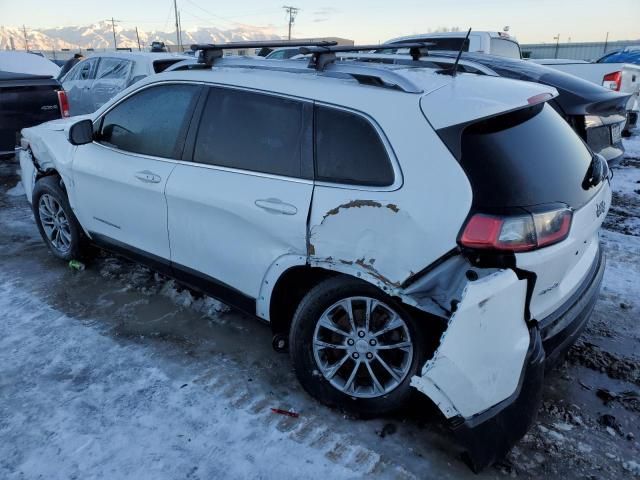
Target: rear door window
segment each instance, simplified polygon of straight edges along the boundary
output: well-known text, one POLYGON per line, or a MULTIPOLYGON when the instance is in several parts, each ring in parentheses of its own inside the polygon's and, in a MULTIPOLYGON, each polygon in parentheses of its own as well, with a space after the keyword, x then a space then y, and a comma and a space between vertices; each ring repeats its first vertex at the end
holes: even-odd
POLYGON ((156 86, 145 89, 124 100, 103 116, 99 133, 99 142, 111 147, 129 152, 167 158, 180 158, 182 141, 200 91, 200 86, 180 84, 156 86))
POLYGON ((374 186, 387 186, 392 184, 394 180, 393 169, 385 147, 378 133, 371 123, 362 116, 346 111, 325 107, 316 107, 315 114, 315 158, 316 180, 338 183, 374 186))
POLYGON ((131 70, 132 62, 128 60, 114 58, 102 57, 99 64, 96 75, 96 79, 119 79, 124 80, 128 79, 131 70))
POLYGON ((211 88, 203 113, 197 136, 193 159, 196 162, 251 171, 294 177, 309 178, 312 172, 306 172, 303 163, 305 152, 310 151, 311 141, 311 131, 306 116, 304 102, 286 98, 238 90, 219 88, 211 88))
POLYGON ((95 78, 95 73, 96 67, 98 63, 98 58, 91 58, 82 62, 77 66, 79 67, 78 76, 74 79, 79 80, 87 80, 95 78))

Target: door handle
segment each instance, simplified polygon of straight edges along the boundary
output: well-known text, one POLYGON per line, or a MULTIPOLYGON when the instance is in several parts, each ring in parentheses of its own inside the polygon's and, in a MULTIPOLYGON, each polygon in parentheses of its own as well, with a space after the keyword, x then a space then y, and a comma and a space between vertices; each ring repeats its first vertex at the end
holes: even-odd
POLYGON ((160 183, 162 179, 161 178, 160 176, 148 170, 143 170, 145 171, 136 172, 135 177, 139 180, 145 183, 160 183))
POLYGON ((270 213, 278 214, 293 215, 297 213, 298 209, 294 205, 283 202, 279 199, 275 198, 269 198, 267 199, 258 199, 254 202, 256 206, 270 213))

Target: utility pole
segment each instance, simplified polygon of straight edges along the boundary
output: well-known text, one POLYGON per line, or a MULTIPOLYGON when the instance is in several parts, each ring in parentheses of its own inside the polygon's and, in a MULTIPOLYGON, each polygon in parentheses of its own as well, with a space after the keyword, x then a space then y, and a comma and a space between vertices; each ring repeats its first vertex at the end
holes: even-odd
POLYGON ((115 27, 115 23, 120 21, 116 21, 113 17, 111 19, 113 36, 114 44, 114 48, 117 52, 117 43, 115 27))
POLYGON ((25 46, 25 50, 28 51, 29 51, 28 38, 26 29, 25 25, 23 25, 23 29, 25 46))
POLYGON ((560 33, 557 34, 557 35, 553 37, 556 41, 555 57, 553 58, 558 58, 559 45, 560 33))
POLYGON ((289 18, 288 21, 288 40, 291 40, 291 34, 292 26, 295 21, 295 19, 300 9, 298 7, 290 6, 285 5, 285 6, 281 7, 286 11, 289 18))
POLYGON ((137 26, 135 27, 137 40, 139 51, 141 51, 141 47, 139 35, 138 31, 138 27, 137 26))
POLYGON ((607 50, 608 40, 609 36, 609 32, 606 32, 606 36, 604 45, 604 49, 603 53, 606 54, 607 50))
POLYGON ((177 0, 174 0, 174 12, 175 16, 176 36, 177 44, 179 51, 182 51, 181 41, 180 34, 179 18, 177 6, 177 0))
POLYGON ((181 12, 178 12, 178 27, 179 37, 180 53, 182 53, 183 49, 182 29, 181 24, 181 12))

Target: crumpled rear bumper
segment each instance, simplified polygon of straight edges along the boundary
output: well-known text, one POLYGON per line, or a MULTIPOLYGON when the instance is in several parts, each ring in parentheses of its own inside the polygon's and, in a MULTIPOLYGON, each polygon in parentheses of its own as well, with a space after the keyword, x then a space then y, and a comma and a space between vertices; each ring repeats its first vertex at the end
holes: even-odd
POLYGON ((539 331, 537 327, 533 327, 530 331, 531 341, 523 372, 516 392, 510 397, 486 411, 470 419, 455 418, 451 420, 451 425, 457 439, 465 450, 465 460, 471 468, 476 473, 500 459, 524 436, 535 420, 541 403, 545 368, 545 353, 539 331))
POLYGON ((528 430, 535 420, 541 402, 545 371, 560 361, 568 350, 582 333, 593 310, 599 294, 606 264, 606 258, 600 247, 598 253, 585 279, 573 295, 557 310, 530 329, 531 340, 522 375, 517 389, 512 396, 486 411, 470 419, 452 419, 452 427, 459 441, 466 449, 466 459, 471 468, 477 472, 503 457, 528 430))
MULTIPOLYGON (((534 422, 541 403, 545 371, 562 357, 583 331, 592 312, 599 294, 606 263, 602 250, 598 247, 598 252, 586 276, 574 294, 559 308, 546 318, 538 322, 528 322, 528 347, 520 369, 517 385, 509 396, 490 407, 469 416, 461 407, 465 405, 455 394, 455 386, 459 381, 451 382, 452 386, 437 382, 431 390, 426 389, 430 381, 441 379, 431 372, 439 367, 432 361, 431 369, 425 367, 422 378, 415 379, 413 385, 432 398, 447 418, 458 440, 465 450, 465 458, 470 467, 476 472, 502 458, 527 431, 534 422), (452 401, 449 405, 443 399, 452 401)), ((509 366, 499 367, 494 363, 489 374, 497 378, 506 373, 509 366)), ((494 293, 504 299, 512 298, 516 291, 506 287, 502 292, 494 293)), ((500 321, 493 311, 485 321, 500 321)), ((467 387, 466 394, 472 398, 477 392, 467 387)), ((524 322, 522 318, 511 317, 514 323, 524 322)), ((472 376, 470 385, 479 385, 472 376)), ((480 337, 484 328, 474 333, 480 337)), ((487 374, 477 369, 476 374, 487 374)), ((494 348, 502 348, 498 343, 494 348)), ((467 322, 467 329, 472 326, 467 322)), ((452 356, 454 362, 459 361, 452 356)), ((484 386, 492 385, 485 382, 484 386)))

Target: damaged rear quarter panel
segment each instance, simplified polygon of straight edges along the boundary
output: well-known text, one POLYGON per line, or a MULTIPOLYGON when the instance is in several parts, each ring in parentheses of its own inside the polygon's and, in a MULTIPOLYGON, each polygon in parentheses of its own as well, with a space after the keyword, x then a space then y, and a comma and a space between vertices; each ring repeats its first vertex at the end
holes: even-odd
POLYGON ((399 287, 408 278, 425 268, 456 246, 456 238, 471 205, 471 189, 464 172, 426 120, 419 106, 420 96, 401 96, 394 109, 385 105, 368 105, 366 113, 380 134, 395 172, 395 182, 389 187, 371 187, 316 183, 309 221, 308 255, 310 264, 360 277, 388 291, 399 293, 399 287))
POLYGON ((458 415, 468 419, 490 408, 511 396, 517 390, 530 342, 530 334, 524 318, 527 287, 527 280, 520 280, 512 270, 502 270, 475 281, 468 281, 457 309, 450 319, 439 346, 432 359, 425 364, 420 375, 412 378, 412 386, 432 399, 448 419, 458 415))

